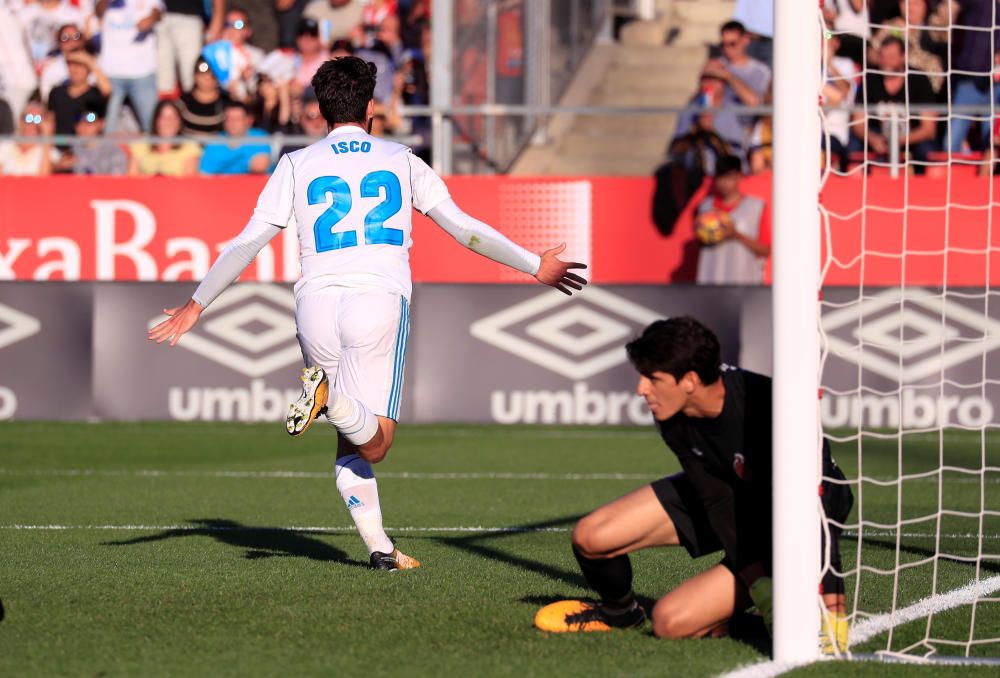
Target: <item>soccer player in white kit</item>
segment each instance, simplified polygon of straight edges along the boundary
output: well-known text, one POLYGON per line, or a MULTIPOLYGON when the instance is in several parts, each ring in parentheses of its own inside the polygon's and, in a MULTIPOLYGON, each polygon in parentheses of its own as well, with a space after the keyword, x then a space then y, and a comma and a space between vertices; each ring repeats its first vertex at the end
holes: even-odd
POLYGON ((367 548, 373 570, 411 569, 420 563, 398 551, 384 531, 373 464, 382 460, 392 443, 400 409, 412 287, 409 258, 412 215, 409 205, 425 214, 467 248, 523 272, 569 295, 587 282, 569 270, 586 266, 557 259, 565 244, 538 255, 519 247, 489 226, 466 215, 454 204, 442 179, 407 147, 369 135, 374 109, 375 65, 354 57, 343 57, 324 62, 312 80, 322 113, 332 131, 323 140, 282 157, 261 194, 249 223, 222 253, 185 305, 164 311, 170 317, 150 330, 149 339, 174 345, 195 324, 203 311, 251 262, 262 248, 286 227, 297 228, 302 275, 295 287, 297 331, 305 362, 302 397, 291 406, 286 426, 294 436, 303 433, 314 418, 323 413, 338 432, 336 484, 367 548))

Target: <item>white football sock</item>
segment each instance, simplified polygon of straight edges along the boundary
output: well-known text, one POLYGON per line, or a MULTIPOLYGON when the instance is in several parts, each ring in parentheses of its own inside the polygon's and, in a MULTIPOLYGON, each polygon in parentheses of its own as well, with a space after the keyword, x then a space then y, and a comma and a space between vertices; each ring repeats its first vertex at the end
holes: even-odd
POLYGON ((335 469, 337 487, 361 536, 365 543, 369 554, 376 551, 389 554, 393 552, 394 546, 383 530, 382 520, 376 480, 371 465, 356 454, 337 458, 335 469))
POLYGON ((369 442, 377 434, 379 427, 378 419, 363 403, 347 395, 331 390, 329 396, 327 406, 327 419, 351 443, 359 446, 369 442))

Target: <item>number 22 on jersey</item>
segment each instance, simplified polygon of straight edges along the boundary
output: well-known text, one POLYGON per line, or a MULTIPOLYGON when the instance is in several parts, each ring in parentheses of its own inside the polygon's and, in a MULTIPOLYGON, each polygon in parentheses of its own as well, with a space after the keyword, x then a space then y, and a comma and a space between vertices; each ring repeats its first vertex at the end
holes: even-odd
MULTIPOLYGON (((357 231, 351 230, 338 232, 333 230, 349 213, 353 206, 351 187, 343 178, 336 176, 322 176, 311 181, 307 189, 308 205, 326 204, 328 195, 333 202, 314 223, 314 231, 317 253, 358 246, 357 231)), ((360 183, 360 196, 364 198, 379 198, 385 190, 383 201, 370 210, 365 217, 364 228, 365 244, 403 245, 403 230, 384 227, 385 222, 402 209, 402 193, 398 177, 392 172, 380 170, 365 175, 360 183)))

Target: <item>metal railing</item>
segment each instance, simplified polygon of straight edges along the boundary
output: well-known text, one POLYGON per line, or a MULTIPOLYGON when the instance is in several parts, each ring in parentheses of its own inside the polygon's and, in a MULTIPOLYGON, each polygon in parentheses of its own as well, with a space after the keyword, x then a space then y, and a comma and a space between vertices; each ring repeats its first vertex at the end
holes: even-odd
MULTIPOLYGON (((400 115, 407 118, 438 118, 445 124, 475 118, 519 118, 536 120, 538 125, 544 125, 549 117, 559 115, 590 116, 663 116, 683 113, 767 116, 774 114, 771 105, 709 107, 697 105, 675 106, 575 106, 485 103, 480 104, 441 106, 400 106, 400 115)), ((900 154, 900 131, 907 120, 929 113, 939 116, 937 123, 947 123, 947 116, 958 116, 981 123, 989 123, 1000 114, 1000 106, 976 105, 927 104, 891 107, 879 112, 874 104, 867 106, 855 105, 822 107, 825 112, 865 112, 869 119, 886 123, 889 150, 887 165, 892 175, 897 177, 904 164, 900 154)), ((303 146, 319 141, 316 136, 276 134, 246 137, 202 136, 159 137, 146 135, 87 137, 69 135, 37 136, 0 135, 0 141, 28 144, 40 143, 71 147, 90 144, 97 140, 107 140, 124 145, 136 143, 171 143, 194 142, 204 146, 215 145, 267 145, 271 150, 272 161, 277 161, 281 149, 288 146, 303 146)), ((418 135, 388 136, 383 137, 409 146, 421 143, 424 139, 418 135)), ((487 155, 479 158, 478 164, 490 166, 495 171, 503 171, 502 163, 487 155)), ((627 128, 623 128, 622 136, 629 134, 627 128)))

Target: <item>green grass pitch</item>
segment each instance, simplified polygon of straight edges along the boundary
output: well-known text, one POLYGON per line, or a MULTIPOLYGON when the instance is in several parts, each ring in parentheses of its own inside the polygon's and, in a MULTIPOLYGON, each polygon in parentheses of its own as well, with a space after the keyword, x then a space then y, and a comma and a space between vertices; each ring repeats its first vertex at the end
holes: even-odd
MULTIPOLYGON (((363 549, 332 480, 333 435, 324 429, 290 440, 280 425, 7 423, 0 425, 0 596, 8 609, 0 628, 0 675, 427 675, 713 675, 764 658, 760 648, 732 640, 661 641, 648 631, 551 636, 533 630, 531 617, 539 606, 555 599, 587 594, 569 547, 569 529, 581 514, 678 467, 652 429, 402 426, 388 459, 378 467, 385 523, 401 547, 424 563, 421 570, 390 574, 367 571, 363 549), (68 526, 72 529, 12 529, 16 526, 68 526), (519 531, 488 531, 480 528, 524 528, 519 531)), ((941 488, 935 478, 904 482, 902 511, 897 517, 896 488, 864 483, 864 517, 889 522, 952 510, 1000 509, 998 474, 987 475, 986 493, 966 476, 948 473, 941 488)), ((989 451, 974 434, 949 434, 944 446, 931 434, 905 437, 903 471, 916 474, 943 462, 976 469, 989 451)), ((716 555, 694 562, 680 549, 663 549, 634 555, 637 593, 650 600, 719 559, 716 555)), ((977 556, 979 540, 962 535, 982 532, 984 556, 1000 554, 1000 521, 946 516, 941 525, 941 549, 959 557, 977 556)), ((820 663, 802 674, 993 674, 990 669, 820 663)), ((920 563, 935 551, 936 521, 908 523, 900 552, 900 564, 920 563)), ((898 442, 866 439, 863 472, 876 479, 897 475, 898 442)), ((904 568, 896 589, 900 608, 928 595, 935 562, 904 568)), ((875 612, 888 610, 896 578, 867 572, 862 577, 860 608, 875 612)), ((859 545, 864 566, 888 569, 895 567, 896 536, 874 534, 859 545)), ((935 564, 939 593, 963 586, 976 576, 976 562, 940 558, 935 564)), ((968 605, 934 617, 932 637, 966 641, 972 626, 968 605)), ((1000 637, 1000 603, 977 605, 974 637, 1000 637)), ((923 637, 927 621, 896 627, 891 646, 900 649, 923 637)), ((857 474, 856 445, 847 442, 834 449, 849 478, 857 474)), ((846 562, 853 565, 859 551, 856 537, 842 541, 846 562)), ((982 579, 1000 574, 1000 560, 980 560, 982 579)), ((886 647, 886 633, 860 648, 868 652, 886 647)), ((979 647, 982 655, 1000 655, 1000 644, 979 647)))

